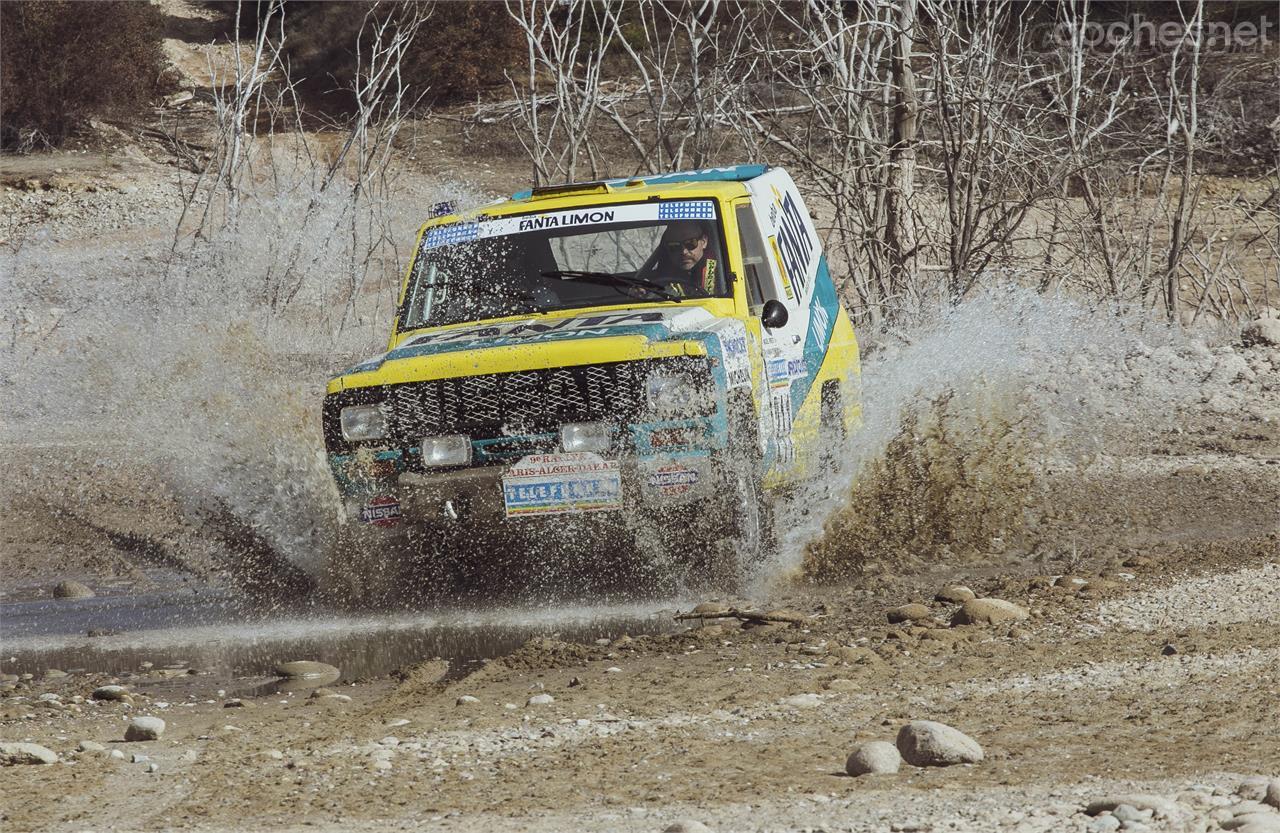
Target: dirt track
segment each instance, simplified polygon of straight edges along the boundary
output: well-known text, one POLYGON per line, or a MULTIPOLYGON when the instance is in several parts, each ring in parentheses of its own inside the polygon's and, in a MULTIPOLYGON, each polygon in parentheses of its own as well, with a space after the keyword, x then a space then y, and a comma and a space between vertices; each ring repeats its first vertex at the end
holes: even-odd
MULTIPOLYGON (((1216 344, 1099 355, 1095 370, 1045 365, 1040 387, 1066 391, 1035 402, 1074 403, 1114 380, 1148 398, 1172 385, 1187 394, 1158 421, 1114 396, 1080 422, 1104 437, 1088 459, 1060 461, 1033 430, 1011 445, 933 443, 929 462, 966 461, 947 533, 989 534, 983 521, 1015 506, 1020 539, 986 549, 911 551, 912 538, 878 556, 861 548, 857 523, 836 528, 820 557, 846 566, 841 582, 819 587, 782 575, 743 604, 798 611, 803 622, 743 629, 737 619, 654 626, 670 633, 562 643, 554 607, 528 625, 531 641, 480 666, 461 668, 392 650, 395 632, 350 649, 395 656, 403 671, 377 656, 352 656, 336 698, 270 692, 261 667, 214 666, 104 674, 106 649, 88 650, 82 671, 0 682, 0 741, 38 742, 60 755, 59 764, 0 767, 0 820, 5 830, 662 830, 679 819, 697 819, 715 830, 1090 830, 1085 804, 1107 793, 1151 793, 1177 802, 1145 823, 1150 830, 1217 830, 1229 796, 1246 776, 1280 774, 1280 347, 1224 350, 1230 335, 1216 344), (986 752, 980 764, 853 778, 843 775, 845 756, 863 740, 891 740, 903 722, 940 720, 973 736, 986 752), (1032 618, 1011 624, 947 626, 956 606, 933 602, 935 591, 954 582, 1027 607, 1032 618), (161 741, 123 743, 126 721, 139 714, 164 716, 169 728, 161 741), (914 625, 888 625, 886 610, 910 602, 927 603, 931 616, 914 625), (93 688, 115 681, 133 688, 134 704, 91 702, 93 688), (76 749, 82 739, 150 759, 136 763, 76 749), (1035 488, 1018 493, 1022 480, 1000 481, 1008 463, 1035 488), (525 705, 543 692, 553 703, 525 705)), ((226 535, 190 510, 197 497, 245 495, 245 529, 284 479, 246 465, 264 448, 284 460, 314 457, 316 394, 323 374, 309 354, 291 366, 241 333, 217 333, 221 318, 183 343, 156 336, 167 357, 129 379, 118 358, 152 358, 152 344, 112 341, 115 330, 76 331, 74 316, 112 282, 143 275, 174 211, 164 168, 129 157, 129 163, 93 173, 95 192, 71 184, 35 193, 3 190, 5 221, 32 239, 10 258, 26 308, 4 359, 20 370, 63 350, 51 376, 0 380, 8 396, 0 438, 10 475, 0 486, 3 603, 46 596, 54 581, 74 577, 118 595, 225 587, 226 535), (215 429, 242 404, 218 383, 247 377, 281 397, 279 425, 263 423, 261 445, 233 446, 215 429), (216 394, 185 400, 153 379, 172 366, 216 394), (149 405, 179 422, 172 435, 122 416, 129 402, 149 405), (106 380, 124 385, 119 402, 97 403, 106 380), (61 274, 87 278, 87 288, 56 283, 61 274), (51 424, 38 443, 26 428, 51 424)), ((884 443, 913 436, 890 431, 856 494, 892 513, 917 510, 884 443)), ((30 643, 0 624, 0 659, 33 653, 30 643)), ((271 619, 228 638, 237 646, 271 643, 271 619)), ((141 621, 133 634, 140 658, 154 637, 141 621)), ((887 358, 880 381, 896 381, 887 358)))

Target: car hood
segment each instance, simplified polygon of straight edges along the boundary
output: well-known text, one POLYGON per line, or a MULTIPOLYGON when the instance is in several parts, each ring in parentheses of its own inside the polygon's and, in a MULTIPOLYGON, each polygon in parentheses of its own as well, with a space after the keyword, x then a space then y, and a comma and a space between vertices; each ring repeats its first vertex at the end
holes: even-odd
MULTIPOLYGON (((333 380, 331 390, 440 378, 686 355, 706 355, 715 332, 728 324, 742 326, 734 319, 724 319, 699 306, 664 309, 647 308, 598 311, 570 316, 540 316, 425 330, 410 334, 393 349, 359 363, 333 380)), ((710 351, 719 353, 717 341, 710 351)))

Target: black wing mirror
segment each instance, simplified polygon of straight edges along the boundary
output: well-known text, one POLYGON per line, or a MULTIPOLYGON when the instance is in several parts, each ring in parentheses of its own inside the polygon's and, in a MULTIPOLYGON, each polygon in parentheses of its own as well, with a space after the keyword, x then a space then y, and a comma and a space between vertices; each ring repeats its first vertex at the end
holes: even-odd
POLYGON ((788 320, 788 313, 786 307, 779 301, 775 299, 771 299, 766 301, 762 309, 761 320, 764 327, 768 329, 776 329, 784 326, 788 320))

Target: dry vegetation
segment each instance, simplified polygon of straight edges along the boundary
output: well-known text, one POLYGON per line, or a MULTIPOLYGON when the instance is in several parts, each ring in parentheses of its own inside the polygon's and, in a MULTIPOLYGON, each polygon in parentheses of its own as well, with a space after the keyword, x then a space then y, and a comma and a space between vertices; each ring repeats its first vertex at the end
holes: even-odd
MULTIPOLYGON (((390 195, 393 150, 405 145, 400 129, 417 118, 460 120, 466 132, 508 124, 538 183, 765 160, 789 166, 825 223, 829 252, 845 276, 843 294, 862 323, 888 327, 997 283, 1067 289, 1107 303, 1157 308, 1171 320, 1238 319, 1280 299, 1280 100, 1276 27, 1265 28, 1267 4, 1169 4, 1149 26, 1165 24, 1186 35, 1158 42, 1141 18, 1107 5, 923 0, 842 3, 632 2, 508 0, 504 4, 271 2, 210 4, 236 18, 229 32, 250 59, 210 71, 218 137, 205 155, 187 154, 197 179, 186 188, 203 230, 211 217, 234 217, 247 180, 280 182, 282 167, 320 193, 342 182, 354 204, 343 221, 364 252, 346 285, 352 293, 368 276, 370 263, 386 261, 386 229, 359 206, 390 195), (1239 25, 1262 26, 1262 38, 1241 39, 1239 25)), ((153 55, 159 32, 147 7, 103 17, 119 30, 92 32, 69 4, 6 5, 6 43, 21 37, 37 49, 5 49, 5 143, 27 147, 57 140, 93 114, 121 114, 144 106, 161 76, 153 55), (66 95, 68 80, 85 75, 74 61, 128 63, 129 72, 92 73, 97 82, 66 95)), ((272 304, 289 298, 289 281, 270 289, 272 304)))

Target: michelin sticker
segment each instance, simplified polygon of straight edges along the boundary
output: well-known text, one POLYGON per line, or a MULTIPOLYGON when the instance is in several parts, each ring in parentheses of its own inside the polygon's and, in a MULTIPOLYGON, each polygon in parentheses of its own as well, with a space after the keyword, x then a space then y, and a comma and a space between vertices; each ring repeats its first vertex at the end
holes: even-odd
POLYGON ((525 455, 502 478, 506 518, 617 510, 622 508, 622 488, 620 467, 617 461, 607 461, 592 452, 525 455))
POLYGON ((701 477, 698 470, 686 467, 677 463, 673 463, 662 466, 650 473, 647 479, 647 485, 653 488, 663 497, 672 497, 687 493, 695 487, 701 477))

